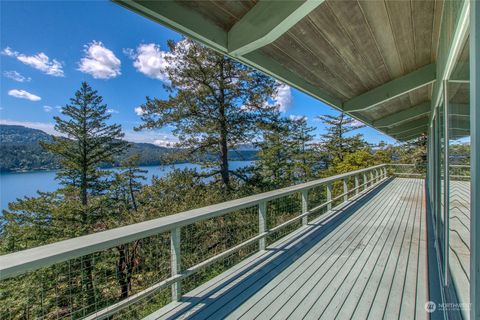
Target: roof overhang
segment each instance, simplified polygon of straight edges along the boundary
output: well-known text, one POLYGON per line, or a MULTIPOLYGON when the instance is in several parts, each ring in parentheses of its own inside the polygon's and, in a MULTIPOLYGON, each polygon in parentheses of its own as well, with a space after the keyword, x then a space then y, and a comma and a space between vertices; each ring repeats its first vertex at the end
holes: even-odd
POLYGON ((170 0, 160 1, 114 0, 118 4, 196 40, 219 52, 259 70, 353 117, 382 132, 400 140, 415 138, 427 131, 433 95, 437 87, 437 55, 441 22, 444 5, 442 1, 406 2, 399 1, 380 3, 371 1, 359 2, 325 0, 287 1, 267 1, 263 0, 221 1, 210 0, 200 1, 170 0))

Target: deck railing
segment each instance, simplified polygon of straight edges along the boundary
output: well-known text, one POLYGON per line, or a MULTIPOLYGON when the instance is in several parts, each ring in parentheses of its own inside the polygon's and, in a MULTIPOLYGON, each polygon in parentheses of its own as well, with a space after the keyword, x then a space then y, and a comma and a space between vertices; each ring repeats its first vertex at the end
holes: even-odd
POLYGON ((0 288, 2 299, 0 318, 31 318, 40 316, 44 318, 105 318, 113 314, 130 310, 133 304, 148 300, 157 307, 163 304, 180 299, 182 293, 190 290, 254 253, 265 249, 272 243, 296 229, 306 225, 334 207, 376 186, 388 177, 387 165, 383 164, 264 193, 167 216, 156 219, 0 256, 0 288), (137 261, 131 260, 130 269, 125 273, 121 263, 128 264, 127 257, 118 263, 119 256, 136 256, 137 261), (128 295, 117 287, 122 282, 118 280, 127 281, 128 295), (200 274, 207 269, 208 273, 200 274))
POLYGON ((395 176, 409 178, 424 178, 426 174, 426 165, 422 164, 403 164, 396 163, 392 164, 388 164, 390 173, 395 176))

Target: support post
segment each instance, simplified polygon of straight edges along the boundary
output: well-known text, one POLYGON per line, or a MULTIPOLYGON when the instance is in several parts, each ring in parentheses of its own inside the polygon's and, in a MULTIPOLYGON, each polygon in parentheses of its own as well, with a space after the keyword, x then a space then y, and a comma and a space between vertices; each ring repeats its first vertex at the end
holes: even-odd
POLYGON ((358 175, 355 175, 354 180, 355 178, 355 195, 358 195, 359 191, 359 179, 358 175))
POLYGON ((332 200, 332 184, 328 184, 326 185, 327 197, 327 202, 330 202, 327 206, 327 210, 330 211, 332 208, 332 204, 330 201, 332 200))
MULTIPOLYGON (((304 190, 301 192, 302 200, 302 214, 306 213, 308 210, 308 190, 304 190)), ((308 223, 308 216, 304 216, 302 219, 302 225, 306 226, 308 223)))
POLYGON ((471 198, 470 217, 471 215, 470 236, 471 251, 470 268, 470 300, 471 302, 470 319, 480 319, 480 305, 478 302, 480 298, 480 200, 480 189, 479 185, 480 181, 480 157, 479 159, 480 145, 480 107, 480 38, 480 3, 477 1, 471 1, 470 22, 470 99, 471 157, 471 198))
MULTIPOLYGON (((171 273, 173 277, 181 272, 181 254, 180 249, 181 233, 180 226, 171 230, 170 239, 171 237, 171 273)), ((172 301, 179 301, 181 298, 181 282, 179 281, 172 284, 171 289, 172 297, 172 301)))
MULTIPOLYGON (((260 203, 259 204, 259 234, 265 233, 266 229, 266 222, 267 202, 265 201, 260 203)), ((259 249, 260 251, 265 250, 266 246, 266 241, 265 237, 259 240, 259 249)))
POLYGON ((343 194, 344 192, 343 200, 346 201, 348 200, 348 183, 346 178, 344 179, 343 180, 343 194))
POLYGON ((364 186, 363 187, 363 191, 364 191, 368 188, 367 175, 365 172, 363 175, 363 182, 364 186))
POLYGON ((443 213, 444 217, 444 247, 443 245, 444 253, 443 251, 444 263, 444 285, 447 286, 449 285, 449 279, 448 275, 449 265, 449 254, 450 250, 449 239, 449 202, 450 204, 449 193, 450 182, 449 175, 449 121, 448 98, 449 100, 448 91, 448 80, 444 80, 443 86, 444 94, 444 142, 444 183, 443 187, 444 195, 443 199, 444 201, 443 213))

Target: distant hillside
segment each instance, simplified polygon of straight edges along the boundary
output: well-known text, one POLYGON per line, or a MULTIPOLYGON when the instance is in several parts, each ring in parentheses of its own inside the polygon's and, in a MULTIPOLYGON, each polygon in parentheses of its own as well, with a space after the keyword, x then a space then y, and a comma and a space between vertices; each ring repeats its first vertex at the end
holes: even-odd
MULTIPOLYGON (((48 142, 53 140, 52 136, 40 130, 14 125, 0 125, 0 171, 5 172, 13 172, 43 170, 53 170, 59 168, 58 159, 50 153, 46 151, 40 146, 39 141, 46 141, 48 142)), ((162 156, 168 153, 175 152, 175 149, 157 146, 153 144, 145 143, 132 143, 132 147, 120 158, 116 160, 116 165, 124 158, 134 154, 140 154, 139 165, 160 165, 162 156)), ((252 150, 247 150, 243 149, 231 152, 230 160, 253 160, 256 156, 256 151, 252 150)))

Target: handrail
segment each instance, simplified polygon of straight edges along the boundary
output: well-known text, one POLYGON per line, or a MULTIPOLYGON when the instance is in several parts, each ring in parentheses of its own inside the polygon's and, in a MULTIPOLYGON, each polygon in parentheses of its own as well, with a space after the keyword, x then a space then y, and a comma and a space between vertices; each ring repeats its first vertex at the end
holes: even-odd
POLYGON ((203 220, 223 215, 232 211, 254 206, 260 203, 301 191, 367 172, 385 167, 385 164, 379 165, 342 174, 301 184, 238 199, 187 211, 151 220, 74 238, 5 255, 0 256, 0 280, 4 279, 30 271, 83 256, 119 245, 158 234, 203 220))

